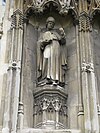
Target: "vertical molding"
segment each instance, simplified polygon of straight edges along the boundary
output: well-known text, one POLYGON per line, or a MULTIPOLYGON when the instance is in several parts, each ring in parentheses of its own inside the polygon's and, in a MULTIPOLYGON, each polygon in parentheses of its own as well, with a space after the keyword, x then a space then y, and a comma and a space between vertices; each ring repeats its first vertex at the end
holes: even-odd
POLYGON ((9 17, 10 4, 10 0, 7 0, 6 3, 5 11, 4 18, 4 19, 8 19, 9 17))
POLYGON ((23 54, 24 54, 23 50, 25 42, 23 41, 25 41, 26 33, 26 24, 27 20, 24 24, 24 33, 23 40, 22 53, 22 58, 21 65, 22 63, 21 74, 21 78, 20 87, 19 98, 19 102, 18 115, 18 119, 17 128, 17 132, 19 132, 23 129, 23 125, 24 111, 23 98, 23 80, 24 70, 23 72, 24 66, 24 58, 23 54))
POLYGON ((13 101, 13 108, 12 106, 13 111, 12 118, 12 129, 11 133, 15 133, 17 131, 17 127, 18 123, 16 122, 20 121, 21 126, 23 122, 21 118, 20 116, 19 118, 20 115, 23 116, 23 103, 20 101, 19 100, 21 85, 21 76, 22 60, 22 53, 23 37, 23 20, 24 18, 23 13, 21 7, 23 6, 20 4, 24 4, 22 2, 22 0, 21 1, 19 0, 20 1, 15 1, 16 5, 14 6, 17 8, 14 12, 13 17, 13 19, 15 23, 13 23, 12 28, 14 28, 15 32, 14 37, 15 43, 12 44, 15 45, 16 45, 13 50, 14 54, 13 55, 14 58, 13 58, 16 63, 16 68, 17 66, 16 73, 16 74, 14 86, 14 91, 15 89, 13 96, 14 100, 13 98, 14 103, 13 101), (17 2, 19 3, 16 3, 17 2))
POLYGON ((83 100, 84 116, 84 126, 85 130, 84 128, 85 131, 83 132, 87 133, 91 132, 91 128, 90 115, 89 100, 88 84, 88 79, 86 69, 86 59, 87 61, 86 56, 86 49, 85 49, 87 44, 85 40, 86 38, 86 32, 85 34, 86 30, 85 32, 86 28, 86 15, 87 15, 85 11, 86 11, 85 8, 85 6, 86 2, 81 0, 80 0, 79 11, 80 12, 79 17, 79 29, 80 45, 80 54, 81 58, 80 56, 81 60, 80 59, 81 67, 81 74, 82 78, 81 76, 82 81, 81 86, 82 84, 82 96, 83 100))
POLYGON ((76 35, 77 49, 77 63, 78 67, 77 67, 78 81, 78 126, 81 131, 84 131, 84 126, 83 125, 84 120, 83 117, 84 119, 83 115, 84 117, 83 107, 83 103, 82 99, 83 101, 82 97, 82 93, 81 80, 81 65, 80 60, 81 62, 80 53, 80 45, 79 38, 78 25, 76 25, 76 35))
MULTIPOLYGON (((83 9, 80 8, 79 26, 80 44, 81 60, 82 74, 82 89, 83 99, 84 115, 85 133, 93 132, 94 133, 99 133, 99 129, 97 108, 97 104, 96 89, 95 76, 94 69, 93 52, 93 43, 91 33, 91 23, 88 6, 88 2, 86 0, 84 1, 81 0, 80 4, 83 4, 83 9)), ((82 7, 81 5, 78 6, 82 7)))
POLYGON ((96 133, 99 133, 99 122, 98 117, 97 102, 97 97, 96 93, 97 95, 96 90, 96 81, 94 68, 94 64, 93 55, 94 55, 93 48, 93 39, 90 33, 88 35, 89 49, 89 58, 91 73, 89 75, 89 81, 90 85, 89 83, 90 87, 89 85, 90 99, 90 105, 91 113, 90 111, 91 117, 91 123, 92 131, 96 133))
MULTIPOLYGON (((19 101, 19 97, 21 77, 21 69, 22 57, 22 53, 23 35, 23 17, 24 19, 23 13, 23 9, 21 9, 23 4, 23 0, 16 0, 14 1, 16 5, 14 5, 14 10, 12 18, 11 30, 12 34, 12 38, 10 55, 8 71, 8 82, 7 89, 9 93, 7 96, 5 106, 6 106, 5 110, 4 127, 2 131, 4 133, 16 133, 17 129, 18 111, 19 101)), ((22 103, 20 103, 20 107, 22 110, 22 103)))
MULTIPOLYGON (((98 107, 93 110, 91 110, 92 122, 93 128, 95 129, 96 127, 99 133, 100 131, 100 103, 98 99, 99 94, 98 96, 98 90, 97 85, 96 87, 98 80, 97 82, 95 75, 96 77, 95 71, 91 74, 90 81, 92 78, 92 81, 94 77, 95 81, 95 85, 94 83, 93 85, 94 81, 91 85, 92 88, 91 95, 93 95, 93 96, 91 98, 92 101, 89 103, 91 103, 91 107, 96 106, 98 107), (94 121, 95 125, 93 125, 93 120, 95 117, 96 121, 95 122, 94 121), (94 95, 93 94, 94 90, 96 94, 97 95, 94 95), (97 127, 96 125, 97 123, 97 127)), ((100 14, 99 15, 100 7, 100 1, 96 0, 92 0, 91 5, 90 12, 91 18, 92 20, 94 16, 98 14, 99 16, 100 14)), ((91 36, 92 40, 91 38, 90 42, 91 40, 90 44, 92 41, 92 45, 94 45, 94 44, 93 40, 92 36, 92 35, 88 37, 90 38, 91 36)), ((91 46, 90 49, 90 53, 89 54, 93 56, 93 48, 91 50, 91 46)), ((89 60, 91 60, 92 63, 93 61, 93 68, 95 65, 93 59, 93 57, 89 60)))
POLYGON ((84 121, 85 133, 87 133, 91 132, 91 128, 90 115, 89 99, 89 97, 88 84, 87 69, 86 71, 87 64, 85 63, 86 61, 85 44, 87 43, 85 41, 86 37, 85 39, 85 34, 82 30, 82 32, 80 32, 81 36, 80 40, 81 39, 80 45, 81 57, 81 69, 82 83, 82 91, 83 101, 84 115, 84 121))

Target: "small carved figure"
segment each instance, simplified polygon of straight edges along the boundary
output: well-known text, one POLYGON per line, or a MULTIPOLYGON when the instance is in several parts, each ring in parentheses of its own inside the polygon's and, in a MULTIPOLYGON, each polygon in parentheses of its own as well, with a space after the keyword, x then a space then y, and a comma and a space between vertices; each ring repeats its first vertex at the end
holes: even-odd
POLYGON ((66 44, 65 33, 63 29, 64 28, 59 28, 58 33, 54 28, 55 23, 55 19, 53 17, 49 17, 46 22, 46 31, 43 33, 41 35, 39 39, 37 44, 38 46, 37 52, 38 60, 37 66, 38 68, 38 84, 44 85, 45 84, 50 84, 63 86, 65 82, 65 72, 67 64, 65 53, 67 51, 63 51, 66 50, 65 45, 66 44))

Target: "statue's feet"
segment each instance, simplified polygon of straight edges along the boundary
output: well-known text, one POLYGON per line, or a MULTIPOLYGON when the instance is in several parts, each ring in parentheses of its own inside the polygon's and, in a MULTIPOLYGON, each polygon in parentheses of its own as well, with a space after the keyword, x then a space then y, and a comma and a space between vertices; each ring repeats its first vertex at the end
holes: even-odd
POLYGON ((58 84, 58 80, 54 80, 53 83, 54 86, 57 86, 58 84))
POLYGON ((52 84, 53 83, 51 79, 47 78, 46 83, 47 84, 52 84))
POLYGON ((64 87, 65 85, 65 83, 63 82, 59 82, 59 86, 64 87))

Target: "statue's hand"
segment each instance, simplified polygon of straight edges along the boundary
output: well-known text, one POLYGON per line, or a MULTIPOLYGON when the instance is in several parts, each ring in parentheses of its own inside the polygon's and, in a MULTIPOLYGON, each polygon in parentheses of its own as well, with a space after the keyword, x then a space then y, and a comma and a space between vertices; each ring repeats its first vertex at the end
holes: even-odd
POLYGON ((51 40, 44 40, 46 41, 42 41, 41 45, 41 49, 44 50, 47 45, 51 45, 49 44, 53 41, 51 40))
POLYGON ((65 36, 65 33, 63 28, 59 28, 60 34, 63 36, 65 36))
POLYGON ((51 40, 44 40, 42 43, 45 45, 47 45, 51 43, 53 41, 51 40))

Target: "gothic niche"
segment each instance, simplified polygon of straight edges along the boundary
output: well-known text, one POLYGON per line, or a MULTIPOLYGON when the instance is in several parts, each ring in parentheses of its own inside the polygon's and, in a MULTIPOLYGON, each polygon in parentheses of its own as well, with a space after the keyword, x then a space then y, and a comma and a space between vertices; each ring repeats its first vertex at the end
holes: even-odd
POLYGON ((35 128, 54 129, 62 129, 67 128, 68 124, 67 107, 67 90, 66 92, 67 87, 65 87, 67 66, 67 54, 66 37, 66 33, 64 27, 63 29, 63 24, 61 25, 58 21, 57 16, 64 18, 62 15, 68 15, 69 10, 76 9, 72 7, 77 4, 75 0, 75 3, 70 0, 63 0, 65 1, 59 0, 45 0, 39 1, 39 0, 35 2, 32 2, 28 5, 27 5, 25 10, 26 14, 26 18, 27 16, 30 20, 30 15, 32 14, 36 15, 35 21, 37 21, 38 26, 37 30, 38 28, 37 42, 33 43, 36 45, 37 53, 35 50, 36 54, 36 67, 37 71, 36 82, 37 80, 36 85, 33 91, 34 102, 33 109, 33 118, 34 126, 35 128), (39 17, 39 15, 41 16, 43 17, 39 17))
POLYGON ((53 16, 52 18, 51 16, 47 18, 45 23, 44 25, 45 27, 40 30, 39 36, 37 42, 37 85, 35 90, 34 91, 34 115, 33 113, 34 121, 34 127, 37 128, 43 128, 58 129, 62 129, 67 128, 67 119, 68 121, 67 114, 67 95, 65 92, 65 76, 67 69, 67 65, 66 46, 66 35, 63 28, 62 27, 58 28, 55 28, 56 24, 56 21, 53 16))

